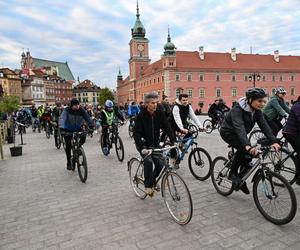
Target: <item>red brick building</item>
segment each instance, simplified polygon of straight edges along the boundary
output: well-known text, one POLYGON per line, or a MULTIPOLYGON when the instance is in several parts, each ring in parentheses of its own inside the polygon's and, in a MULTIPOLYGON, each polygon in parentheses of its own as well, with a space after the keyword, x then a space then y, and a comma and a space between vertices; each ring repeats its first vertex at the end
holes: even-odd
POLYGON ((151 91, 157 91, 161 97, 164 94, 169 96, 170 101, 174 101, 179 94, 183 92, 188 94, 192 105, 194 109, 199 108, 199 105, 203 106, 202 111, 206 112, 210 104, 218 97, 222 97, 229 106, 243 96, 246 90, 254 85, 254 77, 256 87, 262 87, 271 95, 274 88, 281 86, 287 90, 286 100, 289 102, 296 99, 300 94, 300 56, 280 55, 278 51, 274 51, 274 55, 248 54, 236 53, 235 47, 228 53, 205 52, 202 46, 198 51, 177 51, 168 31, 167 42, 164 47, 164 51, 160 60, 150 64, 149 53, 149 40, 145 37, 146 31, 140 20, 139 10, 137 6, 136 21, 132 33, 132 38, 129 44, 130 49, 129 68, 129 76, 124 81, 120 71, 117 80, 117 92, 118 102, 128 102, 134 100, 138 101, 142 100, 145 94, 151 91))

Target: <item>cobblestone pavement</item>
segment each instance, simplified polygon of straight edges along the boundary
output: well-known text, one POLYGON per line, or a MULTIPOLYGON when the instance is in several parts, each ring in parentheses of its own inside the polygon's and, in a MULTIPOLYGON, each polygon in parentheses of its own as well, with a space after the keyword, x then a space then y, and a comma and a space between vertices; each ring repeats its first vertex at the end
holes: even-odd
MULTIPOLYGON (((234 192, 230 197, 223 197, 216 192, 210 180, 200 182, 193 178, 188 169, 186 157, 179 172, 187 183, 191 192, 194 206, 194 213, 191 222, 185 226, 178 225, 171 218, 160 195, 156 194, 154 198, 138 199, 134 194, 130 186, 126 162, 132 156, 137 156, 133 140, 128 137, 127 126, 122 126, 121 133, 125 147, 126 156, 123 163, 118 162, 114 151, 106 157, 101 153, 97 134, 92 138, 88 138, 84 147, 87 155, 89 172, 86 184, 80 182, 77 172, 66 171, 66 161, 64 151, 55 149, 53 136, 49 141, 44 134, 28 132, 24 137, 23 156, 11 158, 9 152, 9 145, 5 146, 5 160, 0 161, 0 249, 6 250, 13 249, 123 249, 135 250, 142 249, 170 249, 174 250, 191 249, 273 249, 300 249, 300 218, 298 213, 292 222, 284 226, 276 226, 265 220, 257 210, 251 195, 246 196, 240 192, 234 192)), ((210 135, 202 134, 198 137, 199 145, 205 147, 213 158, 219 155, 225 155, 227 151, 226 145, 222 142, 217 132, 210 135)), ((299 186, 294 186, 296 194, 299 198, 300 191, 299 186)))

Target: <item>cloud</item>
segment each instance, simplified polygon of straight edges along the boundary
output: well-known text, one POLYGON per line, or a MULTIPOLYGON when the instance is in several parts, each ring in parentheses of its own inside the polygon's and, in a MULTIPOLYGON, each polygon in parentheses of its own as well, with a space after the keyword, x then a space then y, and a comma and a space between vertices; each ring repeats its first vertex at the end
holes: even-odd
MULTIPOLYGON (((32 1, 13 0, 0 2, 1 15, 0 20, 2 30, 0 36, 0 63, 13 68, 19 67, 20 57, 23 48, 29 48, 33 57, 61 61, 67 61, 74 75, 79 76, 81 80, 90 79, 101 86, 105 85, 112 88, 116 87, 116 79, 119 65, 125 78, 128 74, 129 42, 131 38, 131 29, 135 23, 136 1, 128 0, 75 0, 71 1, 51 0, 32 1)), ((154 61, 160 59, 167 36, 167 29, 169 24, 172 39, 178 50, 197 50, 199 45, 204 45, 205 51, 212 51, 229 52, 232 47, 236 47, 238 52, 248 53, 251 45, 254 53, 261 53, 272 54, 274 50, 279 49, 282 54, 300 55, 300 47, 298 43, 300 36, 299 16, 300 16, 299 0, 276 1, 266 0, 251 2, 244 0, 213 1, 207 0, 196 0, 184 1, 168 0, 160 1, 140 0, 140 17, 146 29, 146 35, 150 42, 150 58, 154 61)))

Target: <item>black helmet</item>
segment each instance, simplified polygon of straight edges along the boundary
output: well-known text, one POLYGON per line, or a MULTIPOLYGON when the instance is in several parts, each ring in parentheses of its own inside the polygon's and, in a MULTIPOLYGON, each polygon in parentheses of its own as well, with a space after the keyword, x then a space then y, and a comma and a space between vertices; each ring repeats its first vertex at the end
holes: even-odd
POLYGON ((246 97, 249 101, 249 99, 253 100, 263 98, 267 96, 266 91, 265 93, 264 89, 260 88, 251 88, 246 91, 246 97))
POLYGON ((77 105, 79 105, 81 103, 77 100, 79 99, 73 98, 70 103, 70 105, 71 107, 77 105))

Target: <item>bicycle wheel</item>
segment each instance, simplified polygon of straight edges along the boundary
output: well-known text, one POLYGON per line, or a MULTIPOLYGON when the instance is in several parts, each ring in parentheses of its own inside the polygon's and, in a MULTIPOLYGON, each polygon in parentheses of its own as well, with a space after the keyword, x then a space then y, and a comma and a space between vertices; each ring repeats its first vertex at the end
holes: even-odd
POLYGON ((50 137, 50 130, 49 125, 46 125, 45 132, 46 134, 46 138, 49 139, 50 137))
POLYGON ((204 131, 208 134, 212 133, 213 129, 212 122, 210 119, 206 119, 203 123, 203 127, 207 130, 204 131))
POLYGON ((117 136, 115 143, 115 148, 118 159, 118 160, 122 162, 124 159, 124 148, 122 140, 120 137, 121 136, 117 136))
POLYGON ((62 142, 61 143, 61 138, 58 134, 57 136, 57 140, 56 145, 55 145, 57 149, 60 149, 62 142))
POLYGON ((194 124, 190 124, 188 127, 188 129, 192 134, 193 139, 196 139, 198 136, 198 129, 194 124))
POLYGON ((212 161, 210 156, 208 152, 204 149, 198 147, 193 149, 189 155, 188 162, 189 167, 190 171, 195 178, 201 181, 203 181, 209 178, 212 161))
POLYGON ((144 171, 143 164, 136 158, 131 158, 128 163, 128 167, 130 183, 136 195, 141 199, 145 199, 147 195, 144 191, 144 171))
POLYGON ((229 164, 226 164, 228 161, 225 157, 219 156, 214 159, 212 163, 211 176, 212 182, 215 188, 218 193, 224 196, 227 196, 231 194, 234 190, 234 188, 232 183, 228 178, 227 179, 230 168, 229 164))
POLYGON ((129 137, 132 138, 133 136, 134 126, 131 124, 129 124, 128 129, 129 137))
POLYGON ((285 178, 291 185, 296 181, 296 161, 294 153, 290 155, 290 151, 288 149, 284 148, 279 148, 281 149, 277 152, 269 152, 268 156, 266 156, 270 159, 271 163, 268 166, 272 171, 279 174, 285 178))
POLYGON ((87 161, 84 150, 81 147, 77 149, 77 161, 76 161, 79 177, 82 182, 85 183, 87 179, 88 172, 87 165, 87 161))
POLYGON ((261 214, 269 221, 277 225, 281 225, 289 223, 294 217, 296 213, 297 209, 297 203, 295 194, 290 184, 285 178, 278 174, 271 171, 265 171, 266 176, 264 179, 262 175, 258 175, 253 184, 253 196, 256 206, 261 214), (278 182, 281 185, 277 185, 278 182))
POLYGON ((257 146, 258 142, 258 140, 264 138, 265 136, 261 130, 257 129, 256 129, 252 131, 249 136, 249 140, 252 147, 253 147, 257 146))
MULTIPOLYGON (((107 148, 108 152, 105 152, 104 147, 104 134, 101 134, 100 139, 100 143, 102 152, 104 155, 108 155, 110 150, 108 146, 108 150, 107 148)), ((109 138, 107 138, 107 142, 109 146, 109 138)))
POLYGON ((163 176, 162 183, 162 194, 163 198, 168 210, 175 222, 181 225, 188 224, 192 217, 193 211, 193 206, 191 196, 188 188, 186 184, 182 178, 176 173, 172 172, 168 172, 163 176))

